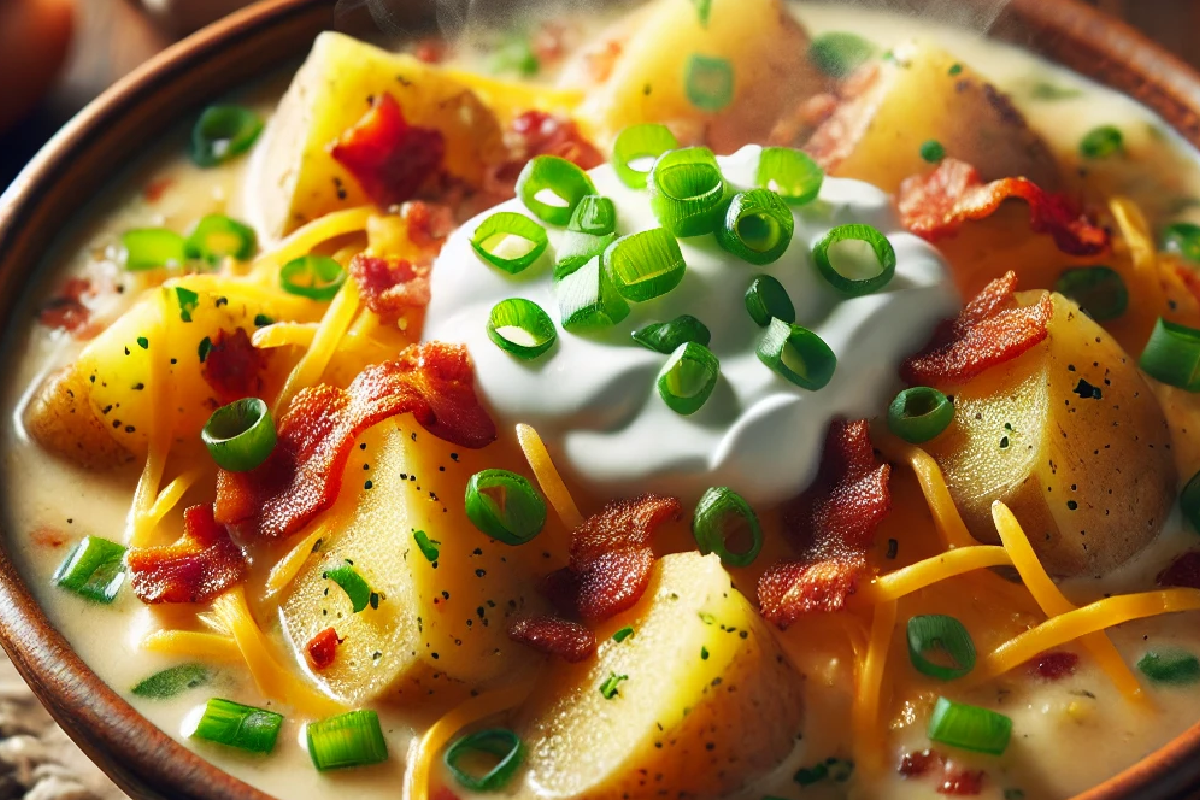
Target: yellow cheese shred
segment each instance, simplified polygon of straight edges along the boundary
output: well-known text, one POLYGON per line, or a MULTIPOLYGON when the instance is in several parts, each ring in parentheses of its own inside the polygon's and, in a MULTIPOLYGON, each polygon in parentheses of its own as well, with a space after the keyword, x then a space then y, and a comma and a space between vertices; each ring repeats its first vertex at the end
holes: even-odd
POLYGON ((270 595, 287 587, 312 555, 315 544, 328 533, 327 526, 319 525, 281 559, 273 566, 266 582, 266 590, 270 595))
POLYGON ((146 517, 147 524, 151 526, 157 526, 162 520, 179 502, 187 491, 204 476, 205 470, 194 468, 183 473, 171 481, 158 495, 154 503, 148 511, 146 517))
MULTIPOLYGON (((130 547, 146 546, 156 526, 151 517, 151 511, 155 506, 171 445, 173 430, 171 410, 175 408, 173 393, 173 383, 169 378, 166 348, 158 347, 151 352, 147 381, 149 385, 152 411, 149 422, 147 458, 137 485, 127 523, 126 540, 130 547)), ((155 341, 165 341, 169 289, 158 292, 157 314, 147 337, 155 341)))
POLYGON ((277 281, 277 272, 282 266, 296 258, 309 254, 320 244, 340 236, 365 231, 368 219, 379 212, 372 206, 363 206, 326 214, 294 231, 273 250, 259 256, 251 267, 250 274, 257 280, 274 285, 277 281))
POLYGON ((433 760, 459 731, 480 720, 522 704, 535 686, 535 680, 527 680, 506 687, 482 693, 462 703, 437 721, 420 737, 414 739, 410 747, 407 760, 408 768, 405 778, 402 796, 403 800, 427 800, 433 760))
POLYGON ((897 613, 897 603, 893 601, 884 601, 876 605, 874 616, 872 620, 866 655, 859 671, 858 682, 852 712, 852 725, 856 750, 856 760, 868 770, 876 771, 883 766, 882 727, 879 722, 882 688, 889 647, 892 639, 897 613))
POLYGON ((888 574, 877 576, 871 583, 860 587, 853 599, 856 604, 872 604, 897 600, 904 596, 951 577, 980 569, 1013 564, 1012 559, 1005 547, 976 545, 951 550, 912 564, 888 574))
POLYGON ((949 549, 974 546, 979 543, 970 534, 953 500, 939 465, 927 452, 890 435, 880 437, 879 448, 889 460, 908 464, 917 478, 923 494, 945 543, 949 549))
POLYGON ((518 442, 543 492, 568 530, 575 530, 583 524, 584 520, 561 477, 553 463, 543 442, 534 428, 521 422, 516 427, 518 442))
POLYGON ((273 416, 278 420, 296 394, 303 389, 315 384, 320 378, 336 351, 339 343, 349 328, 359 305, 359 292, 354 279, 348 279, 331 303, 313 336, 311 346, 292 370, 272 409, 273 416))
POLYGON ((245 663, 241 651, 233 638, 222 634, 185 630, 161 630, 149 634, 140 641, 140 648, 146 651, 163 655, 207 659, 230 663, 245 663))
MULTIPOLYGON (((992 505, 993 519, 1001 539, 1025 585, 1047 617, 1053 618, 1072 612, 1075 608, 1052 581, 1040 563, 1022 528, 1009 508, 999 500, 992 505)), ((1083 635, 1081 642, 1120 691, 1130 699, 1144 698, 1140 684, 1107 636, 1101 630, 1083 635)))
POLYGON ((295 323, 285 322, 271 324, 258 329, 254 333, 252 337, 252 343, 255 348, 262 349, 270 349, 288 346, 310 347, 320 325, 313 323, 295 323))

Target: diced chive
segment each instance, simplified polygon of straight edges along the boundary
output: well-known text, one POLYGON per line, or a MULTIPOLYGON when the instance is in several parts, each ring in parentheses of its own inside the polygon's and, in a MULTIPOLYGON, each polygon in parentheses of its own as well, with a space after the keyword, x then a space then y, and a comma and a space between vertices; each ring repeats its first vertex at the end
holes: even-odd
POLYGON ((179 233, 163 228, 138 228, 125 231, 121 236, 121 242, 124 253, 124 268, 129 271, 142 271, 179 266, 185 263, 187 259, 185 240, 179 233))
POLYGON ((219 265, 224 258, 229 257, 239 260, 245 260, 253 256, 257 247, 257 239, 254 229, 227 216, 219 214, 209 214, 200 219, 187 238, 185 244, 186 256, 191 259, 202 260, 212 265, 219 265))
POLYGON ((679 142, 673 133, 663 125, 654 123, 646 123, 628 127, 621 131, 614 143, 612 157, 612 165, 618 177, 626 186, 636 189, 644 189, 647 185, 647 177, 654 161, 664 153, 679 148, 679 142))
POLYGON ((1200 682, 1200 659, 1188 652, 1176 649, 1146 652, 1137 663, 1138 669, 1152 681, 1161 684, 1185 685, 1200 682))
POLYGON ((547 232, 542 225, 526 216, 515 212, 500 211, 492 214, 480 222, 471 238, 471 246, 482 261, 510 274, 518 274, 537 261, 546 250, 549 242, 547 232))
POLYGON ((501 349, 518 358, 526 360, 540 356, 552 347, 558 335, 553 322, 543 309, 534 302, 520 298, 510 298, 497 303, 490 312, 487 327, 488 337, 501 349))
POLYGON ((306 728, 307 747, 314 766, 320 771, 369 765, 385 762, 388 758, 387 744, 376 712, 372 710, 355 710, 317 722, 309 723, 306 728))
POLYGON ((508 545, 517 546, 532 540, 540 533, 546 521, 547 509, 545 501, 529 481, 522 476, 505 470, 487 469, 472 476, 466 487, 464 503, 467 515, 476 528, 486 535, 508 545))
POLYGON ((786 290, 778 280, 768 275, 759 275, 753 279, 745 295, 745 304, 748 314, 759 327, 767 327, 773 318, 790 324, 795 322, 795 311, 794 306, 786 290))
POLYGON ((693 534, 701 554, 717 553, 726 567, 745 567, 750 565, 758 555, 764 543, 764 536, 756 514, 742 496, 727 487, 709 488, 702 496, 695 509, 693 523, 693 534), (731 549, 731 542, 737 542, 738 549, 731 549))
POLYGON ((287 293, 318 301, 330 301, 337 295, 347 278, 347 273, 340 263, 331 257, 319 255, 305 255, 289 261, 280 269, 280 285, 287 293))
POLYGON ((938 163, 944 159, 946 155, 945 147, 938 140, 926 140, 920 147, 919 152, 921 159, 929 163, 938 163))
POLYGON ((876 46, 862 37, 852 33, 839 31, 832 31, 814 37, 809 45, 808 58, 820 71, 829 76, 839 78, 846 76, 877 53, 876 46))
POLYGON ((930 387, 913 387, 899 392, 890 405, 887 416, 888 428, 893 434, 910 443, 919 444, 934 438, 944 431, 952 422, 954 414, 954 404, 941 392, 930 387))
POLYGON ((1057 292, 1075 301, 1095 321, 1104 321, 1120 318, 1128 308, 1129 296, 1124 280, 1118 272, 1106 266, 1094 266, 1066 270, 1061 274, 1054 287, 1057 292))
POLYGON ((606 249, 602 257, 602 266, 606 271, 616 292, 627 301, 643 302, 665 294, 674 289, 682 280, 686 271, 686 266, 677 239, 665 229, 655 228, 619 238, 606 249))
POLYGON ((634 628, 627 626, 620 629, 613 634, 612 638, 615 642, 620 643, 634 634, 634 628))
POLYGON ((436 562, 440 555, 440 541, 431 539, 424 530, 414 530, 413 537, 418 547, 425 558, 430 562, 436 562))
POLYGON ((812 158, 800 150, 784 147, 766 147, 761 150, 756 175, 756 184, 759 188, 773 191, 790 205, 802 205, 810 202, 818 197, 825 174, 812 158))
POLYGON ((914 668, 923 674, 944 681, 950 681, 969 674, 974 668, 976 661, 976 651, 969 633, 959 620, 951 616, 941 615, 912 616, 908 621, 906 634, 910 660, 914 668), (943 654, 953 664, 948 666, 928 657, 933 653, 943 654))
POLYGON ((221 468, 233 472, 246 472, 262 464, 274 450, 277 440, 276 428, 267 404, 259 398, 243 398, 216 410, 209 418, 201 432, 201 438, 212 458, 221 468))
POLYGON ((944 697, 939 697, 932 712, 928 733, 930 740, 971 751, 999 755, 1005 751, 1011 738, 1012 720, 1008 716, 980 707, 952 701, 944 697))
POLYGON ((846 224, 834 228, 812 249, 812 256, 821 275, 838 290, 850 296, 860 296, 878 291, 888 284, 894 275, 896 262, 895 252, 890 242, 879 230, 868 224, 846 224))
POLYGON ((187 663, 168 668, 150 675, 132 687, 130 691, 133 695, 146 698, 159 699, 170 698, 207 683, 211 675, 210 671, 205 665, 196 663, 187 663))
POLYGON ((582 198, 574 212, 568 226, 570 230, 600 236, 614 232, 616 227, 616 213, 614 203, 610 198, 599 195, 589 195, 582 198))
POLYGON ((539 155, 529 161, 521 172, 516 185, 516 194, 535 216, 547 223, 564 226, 569 223, 576 208, 583 198, 596 193, 595 187, 590 178, 582 169, 573 163, 557 156, 539 155))
POLYGON ((1187 222, 1176 222, 1166 227, 1163 232, 1162 239, 1162 249, 1167 252, 1179 254, 1185 259, 1194 263, 1200 263, 1200 225, 1187 222))
POLYGON ((613 233, 595 235, 569 229, 564 234, 555 252, 555 264, 553 277, 556 282, 578 270, 594 258, 601 256, 610 245, 617 240, 617 235, 613 233))
POLYGON ((688 342, 678 346, 658 374, 657 385, 659 393, 666 405, 678 414, 689 415, 699 410, 709 398, 719 378, 719 360, 706 346, 693 342, 688 342))
POLYGON ((263 122, 259 115, 250 109, 239 105, 213 105, 203 110, 192 131, 190 154, 194 163, 203 168, 216 166, 248 151, 258 138, 263 128, 263 122))
POLYGON ((1106 158, 1122 151, 1124 146, 1124 138, 1120 129, 1112 125, 1101 125, 1092 129, 1084 135, 1079 144, 1079 152, 1084 158, 1095 159, 1106 158))
POLYGON ((794 219, 790 209, 783 199, 773 192, 765 189, 755 189, 734 195, 721 225, 716 231, 718 243, 727 251, 747 262, 757 265, 769 264, 779 259, 790 245, 794 231, 794 219))
POLYGON ((707 347, 711 340, 711 334, 708 328, 694 316, 684 314, 666 322, 649 324, 632 332, 632 337, 635 341, 653 351, 665 354, 673 353, 679 346, 688 342, 694 342, 707 347))
POLYGON ((715 231, 722 223, 728 189, 716 158, 707 147, 689 147, 667 152, 658 158, 651 169, 647 182, 653 212, 662 227, 678 237, 698 236, 715 231))
POLYGON ((728 59, 697 54, 693 54, 688 58, 686 74, 686 91, 689 102, 702 111, 713 113, 721 111, 733 102, 735 91, 735 82, 734 67, 728 59))
POLYGON ((596 256, 574 271, 562 277, 555 283, 554 292, 560 315, 560 322, 566 330, 575 333, 601 329, 613 326, 626 318, 630 312, 630 306, 613 287, 608 271, 603 268, 601 257, 596 256))
POLYGON ((604 699, 611 700, 615 698, 619 693, 619 686, 621 682, 629 680, 627 675, 619 675, 612 671, 609 677, 602 683, 599 690, 604 699))
POLYGON ((796 324, 789 324, 779 319, 772 319, 764 337, 757 350, 759 360, 774 371, 796 386, 813 391, 823 388, 832 378, 836 369, 836 356, 826 343, 815 332, 796 324))
POLYGON ((1195 393, 1200 391, 1200 330, 1168 321, 1160 317, 1140 358, 1141 369, 1160 382, 1195 393))
POLYGON ((179 309, 181 322, 190 323, 193 321, 193 314, 199 306, 199 302, 200 298, 198 293, 184 287, 174 287, 174 296, 179 309))
POLYGON ((510 781, 520 766, 524 756, 524 747, 518 736, 510 729, 497 728, 477 731, 460 738, 449 746, 444 756, 444 763, 456 782, 465 789, 477 792, 495 792, 503 789, 510 781), (481 776, 465 770, 464 761, 480 754, 487 754, 497 759, 496 764, 481 776))
POLYGON ((233 747, 255 753, 268 754, 274 749, 284 717, 275 712, 218 698, 208 699, 203 716, 190 737, 233 747))
POLYGON ((370 603, 373 592, 370 586, 354 565, 346 562, 324 572, 323 577, 338 585, 345 593, 351 602, 353 613, 361 613, 370 603))
POLYGON ((109 605, 116 597, 125 579, 124 558, 127 549, 120 544, 95 536, 85 536, 75 546, 56 570, 52 578, 53 583, 61 588, 72 591, 89 600, 109 605))

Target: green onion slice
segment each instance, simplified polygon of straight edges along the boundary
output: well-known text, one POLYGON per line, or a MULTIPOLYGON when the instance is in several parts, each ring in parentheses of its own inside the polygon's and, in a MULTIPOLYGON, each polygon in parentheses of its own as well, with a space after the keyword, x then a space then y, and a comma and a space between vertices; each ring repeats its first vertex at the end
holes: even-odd
POLYGON ((214 461, 223 469, 233 472, 243 472, 251 470, 263 463, 274 449, 277 439, 276 429, 268 405, 260 398, 244 398, 217 409, 210 417, 201 433, 201 437, 214 461))
POLYGON ((465 495, 465 509, 469 520, 484 534, 508 545, 517 546, 530 541, 540 533, 546 521, 547 509, 545 501, 528 480, 522 476, 505 470, 489 469, 475 473, 467 484, 465 495))
POLYGON ((186 244, 184 238, 176 232, 163 228, 139 228, 125 231, 121 236, 121 243, 125 253, 124 268, 129 271, 143 271, 182 265, 187 261, 186 244))
POLYGON ((861 296, 880 290, 890 282, 895 273, 896 257, 892 245, 882 233, 871 225, 863 224, 848 224, 833 228, 812 250, 813 258, 821 275, 833 286, 849 296, 861 296))
POLYGON ((687 269, 677 239, 665 229, 656 228, 625 236, 618 239, 607 248, 602 258, 602 266, 607 271, 614 288, 624 299, 637 302, 646 301, 670 292, 681 282, 687 269))
POLYGON ((208 700, 203 715, 190 737, 233 747, 255 753, 269 753, 274 749, 284 717, 278 713, 264 709, 240 704, 226 699, 214 698, 208 700))
POLYGON ((795 322, 795 311, 794 306, 785 288, 776 278, 768 275, 759 275, 753 279, 745 295, 745 303, 747 311, 756 324, 762 327, 768 326, 773 318, 789 324, 795 322))
POLYGON ((910 660, 913 666, 922 674, 944 681, 950 681, 969 674, 974 668, 976 661, 976 651, 969 633, 959 620, 951 616, 939 615, 926 615, 909 618, 907 625, 907 640, 910 660), (935 652, 953 663, 947 666, 928 657, 935 652))
POLYGON ((1128 290, 1120 274, 1106 265, 1078 268, 1065 270, 1055 284, 1055 291, 1075 301, 1095 321, 1105 321, 1118 318, 1124 314, 1128 307, 1129 297, 1128 290))
POLYGON ((790 209, 783 199, 773 192, 765 189, 754 189, 734 195, 725 216, 723 224, 716 232, 718 242, 727 251, 752 264, 763 265, 776 261, 787 249, 791 242, 794 231, 794 220, 790 209))
POLYGON ((1200 682, 1200 659, 1188 652, 1176 649, 1167 650, 1147 652, 1137 663, 1138 669, 1155 683, 1180 685, 1200 682))
POLYGON ((617 235, 613 233, 595 235, 579 231, 569 230, 564 233, 556 252, 556 260, 553 277, 557 281, 581 268, 594 258, 601 256, 608 247, 617 240, 617 235))
POLYGON ((654 123, 647 123, 627 127, 619 133, 614 143, 612 157, 612 165, 619 179, 627 186, 634 189, 644 189, 647 185, 647 176, 655 160, 664 153, 679 148, 679 142, 673 133, 663 125, 654 123))
POLYGON ((759 360, 774 371, 796 386, 813 391, 823 388, 832 378, 836 368, 836 356, 820 336, 808 329, 796 324, 790 324, 780 319, 772 319, 764 337, 757 350, 759 360))
POLYGON ((155 699, 163 699, 176 696, 188 690, 204 685, 212 677, 208 667, 194 662, 175 666, 155 673, 144 679, 131 688, 131 693, 136 696, 155 699))
POLYGON ((1178 254, 1189 261, 1200 264, 1200 225, 1186 222, 1177 222, 1170 225, 1163 231, 1162 242, 1162 249, 1167 252, 1178 254))
POLYGON ((1189 480, 1182 490, 1180 501, 1184 517, 1196 532, 1200 533, 1200 472, 1196 472, 1189 480))
MULTIPOLYGON (((351 602, 353 613, 361 613, 372 601, 372 596, 377 597, 366 580, 352 563, 347 562, 323 572, 323 577, 338 585, 346 594, 351 602)), ((378 603, 377 599, 373 602, 378 603)))
POLYGON ((56 570, 51 581, 59 587, 72 591, 89 600, 109 605, 116 597, 125 579, 124 559, 126 547, 98 536, 85 536, 75 546, 56 570))
POLYGON ((816 36, 811 42, 808 51, 808 58, 820 71, 829 76, 837 78, 845 77, 876 53, 876 46, 862 37, 849 32, 833 31, 816 36))
POLYGON ((306 728, 307 747, 314 766, 321 771, 382 763, 388 759, 387 744, 376 712, 372 710, 357 710, 308 724, 306 728))
POLYGON ((487 328, 489 338, 504 351, 520 359, 532 359, 546 352, 555 342, 557 334, 553 321, 539 305, 526 299, 512 298, 497 303, 490 312, 487 328))
POLYGON ((919 149, 920 158, 928 163, 938 163, 944 159, 946 155, 945 147, 939 141, 931 139, 923 142, 919 149))
POLYGON ((661 226, 679 237, 697 236, 715 231, 722 223, 727 192, 727 187, 717 161, 711 150, 703 147, 688 147, 667 152, 658 158, 651 169, 648 180, 652 209, 661 226))
POLYGON ((631 333, 633 340, 651 350, 665 354, 670 354, 682 344, 693 342, 706 346, 711 342, 711 334, 708 328, 694 316, 684 314, 666 322, 649 324, 631 333))
POLYGON ((497 51, 491 59, 489 65, 491 72, 496 73, 513 73, 525 78, 530 78, 535 76, 540 72, 541 66, 539 58, 532 48, 528 38, 515 38, 497 51))
POLYGON ((774 192, 790 205, 803 205, 817 198, 823 183, 824 173, 812 158, 798 149, 783 147, 768 147, 761 150, 756 176, 756 187, 774 192))
POLYGON ((436 562, 440 555, 440 549, 441 541, 431 539, 424 530, 418 530, 413 531, 413 536, 416 543, 425 558, 430 562, 436 562))
POLYGON ((693 535, 702 554, 717 553, 724 565, 732 567, 745 567, 750 565, 758 555, 764 543, 764 535, 755 512, 742 496, 727 487, 709 488, 702 496, 695 509, 693 523, 693 535), (731 549, 731 542, 739 542, 742 546, 737 549, 731 549))
POLYGON ((889 429, 893 434, 910 443, 917 444, 925 442, 939 435, 950 425, 954 415, 954 405, 942 392, 930 387, 914 387, 900 391, 891 403, 888 410, 887 420, 889 429))
POLYGON ((330 301, 337 295, 347 278, 347 273, 340 263, 331 257, 320 255, 306 255, 294 259, 283 265, 280 272, 281 287, 288 293, 319 301, 330 301))
POLYGON ((530 160, 520 174, 516 186, 516 194, 535 216, 548 223, 565 227, 569 223, 576 208, 585 196, 596 194, 596 189, 589 176, 579 167, 570 161, 556 156, 540 155, 530 160))
POLYGON ((735 93, 735 82, 734 67, 728 59, 694 54, 688 58, 686 73, 686 92, 689 102, 699 110, 712 113, 719 112, 726 108, 733 101, 735 93))
POLYGON ((554 284, 555 297, 560 313, 560 322, 565 329, 574 333, 592 331, 610 327, 624 320, 630 312, 629 305, 612 284, 608 270, 603 267, 601 256, 595 256, 582 266, 563 276, 554 284))
POLYGON ((1012 720, 1008 716, 980 707, 952 701, 944 697, 939 697, 929 723, 928 735, 931 740, 971 751, 999 755, 1005 751, 1011 738, 1012 720))
POLYGON ((710 397, 719 377, 719 360, 708 348, 695 342, 687 342, 678 346, 660 371, 657 380, 658 391, 666 405, 678 414, 689 415, 699 410, 710 397))
POLYGON ((219 214, 208 214, 199 221, 187 238, 185 244, 185 250, 187 258, 202 260, 213 265, 219 265, 224 258, 229 257, 239 260, 245 260, 252 257, 257 247, 256 234, 252 228, 227 216, 219 214))
POLYGON ((1200 392, 1200 330, 1168 321, 1160 317, 1141 356, 1140 363, 1141 369, 1160 382, 1192 392, 1200 392))
POLYGON ((616 226, 616 213, 614 203, 610 198, 599 195, 589 195, 582 198, 575 210, 569 223, 568 229, 599 236, 614 233, 616 226))
POLYGON ((510 274, 518 274, 538 260, 548 247, 548 236, 544 226, 520 213, 501 211, 493 214, 481 221, 472 236, 471 246, 482 261, 510 274))
POLYGON ((1083 157, 1091 159, 1105 158, 1121 152, 1124 146, 1123 134, 1120 129, 1112 125, 1100 125, 1087 132, 1079 142, 1079 152, 1083 157))
POLYGON ((465 789, 478 792, 494 792, 503 789, 513 777, 523 760, 524 747, 518 736, 511 729, 495 728, 478 731, 467 735, 452 743, 444 755, 444 763, 457 783, 465 789), (464 769, 463 761, 480 754, 493 756, 497 761, 488 771, 480 776, 464 769))
POLYGON ((195 164, 205 168, 224 163, 249 150, 263 130, 263 122, 257 113, 243 106, 235 105, 213 105, 204 110, 193 128, 190 154, 195 164))

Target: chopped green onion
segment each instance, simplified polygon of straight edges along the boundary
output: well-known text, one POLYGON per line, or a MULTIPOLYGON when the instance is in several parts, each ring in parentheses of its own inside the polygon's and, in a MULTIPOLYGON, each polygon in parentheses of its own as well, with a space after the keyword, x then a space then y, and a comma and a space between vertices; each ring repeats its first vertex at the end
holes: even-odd
POLYGON ((1189 261, 1200 264, 1200 225, 1187 222, 1177 222, 1167 226, 1163 233, 1162 242, 1163 250, 1170 253, 1177 253, 1189 261))
POLYGON ((722 222, 727 192, 727 187, 717 161, 711 150, 704 147, 688 147, 667 152, 658 158, 651 169, 648 179, 652 210, 661 225, 676 236, 684 237, 701 235, 715 231, 722 222))
POLYGON ((1123 150, 1124 142, 1123 135, 1120 129, 1111 125, 1102 125, 1092 129, 1084 135, 1079 144, 1079 152, 1084 158, 1095 159, 1108 157, 1123 150))
POLYGON ((1117 318, 1123 315, 1128 307, 1129 295, 1125 284, 1120 274, 1105 265, 1065 270, 1055 284, 1055 291, 1075 301, 1095 321, 1105 321, 1117 318))
POLYGON ((347 273, 340 263, 331 257, 320 255, 305 255, 289 261, 280 269, 280 285, 288 293, 319 301, 331 300, 337 295, 347 278, 347 273))
POLYGON ((969 633, 959 620, 951 616, 939 615, 926 615, 909 618, 907 625, 907 640, 910 660, 913 666, 924 675, 944 681, 950 681, 969 674, 974 668, 976 661, 976 651, 969 633), (935 651, 944 654, 952 663, 951 667, 929 659, 929 654, 935 651))
POLYGON ((777 319, 772 319, 764 337, 757 350, 758 360, 795 385, 808 390, 819 390, 829 383, 836 369, 836 356, 823 339, 809 329, 777 319))
POLYGON ((631 311, 629 305, 614 288, 608 270, 603 267, 601 256, 596 256, 582 266, 560 278, 554 285, 555 297, 560 313, 560 322, 565 329, 574 333, 611 327, 625 319, 631 311))
POLYGON ((569 229, 598 236, 613 233, 616 227, 616 213, 614 203, 610 198, 599 195, 588 195, 581 199, 573 214, 569 224, 569 229))
POLYGON ((205 168, 218 165, 248 151, 257 139, 263 128, 263 122, 257 113, 243 106, 235 105, 213 105, 203 111, 192 131, 190 154, 194 163, 205 168))
POLYGON ((190 323, 193 321, 192 315, 198 307, 200 298, 198 293, 184 287, 174 287, 174 292, 176 300, 180 310, 180 318, 183 323, 190 323))
POLYGON ((682 415, 689 415, 700 409, 709 398, 717 382, 720 373, 718 359, 706 346, 693 342, 687 342, 677 347, 660 371, 657 380, 659 394, 669 408, 682 415))
POLYGON ((361 613, 371 602, 373 592, 370 586, 353 564, 348 561, 323 573, 322 577, 338 585, 345 593, 351 602, 353 613, 361 613))
POLYGON ((734 195, 725 215, 723 225, 716 230, 717 240, 724 249, 751 264, 764 265, 778 260, 790 245, 794 231, 794 220, 791 211, 783 199, 773 192, 765 189, 755 189, 734 195))
POLYGON ((750 565, 758 555, 764 543, 764 537, 756 514, 742 496, 727 487, 709 488, 702 496, 695 509, 693 523, 693 535, 702 554, 717 553, 723 564, 729 567, 745 567, 750 565), (736 550, 730 548, 731 540, 740 542, 745 546, 736 550))
POLYGON ((626 626, 616 631, 612 636, 612 638, 615 642, 620 643, 634 634, 634 627, 626 626))
POLYGON ((612 157, 612 165, 619 179, 627 186, 634 189, 645 189, 647 185, 647 177, 654 161, 664 153, 679 148, 679 142, 673 133, 663 125, 654 123, 646 123, 628 127, 621 131, 614 143, 612 157))
POLYGON ((599 690, 604 699, 611 700, 615 698, 619 693, 619 686, 621 682, 629 680, 627 675, 619 675, 614 672, 610 672, 610 676, 602 683, 599 690))
POLYGON ((233 747, 255 753, 270 753, 274 748, 285 717, 275 712, 218 698, 208 699, 204 713, 190 737, 233 747))
POLYGON ((471 243, 472 247, 481 260, 507 273, 518 274, 535 262, 548 248, 548 238, 545 227, 521 213, 501 211, 492 214, 480 222, 472 236, 471 243))
POLYGON ((125 231, 121 236, 121 243, 124 250, 124 268, 129 271, 142 271, 182 265, 187 259, 185 240, 179 233, 163 228, 139 228, 125 231))
POLYGON ((677 239, 665 229, 655 228, 619 238, 606 249, 602 259, 602 266, 607 272, 614 288, 624 299, 637 302, 646 301, 670 292, 681 282, 687 269, 677 239))
POLYGON ((745 303, 747 311, 755 323, 762 327, 768 326, 773 318, 790 324, 795 321, 795 311, 794 306, 786 290, 776 278, 768 275, 759 275, 753 279, 745 295, 745 303))
POLYGON ((376 712, 372 710, 355 710, 317 722, 309 723, 306 728, 307 747, 314 766, 320 771, 382 763, 388 759, 388 747, 376 712))
POLYGON ((947 154, 945 148, 938 140, 927 140, 920 145, 919 153, 921 158, 928 163, 937 163, 943 160, 947 154))
POLYGON ((466 735, 450 745, 444 756, 444 763, 457 783, 464 788, 476 792, 494 792, 503 789, 513 777, 523 760, 524 747, 518 736, 508 728, 485 729, 466 735), (467 772, 461 764, 467 757, 485 754, 493 756, 499 761, 486 772, 480 776, 467 772))
POLYGON ((1200 680, 1200 660, 1194 655, 1183 650, 1169 649, 1168 650, 1147 652, 1137 663, 1138 669, 1155 683, 1180 685, 1194 683, 1200 680))
POLYGON ((1200 533, 1200 472, 1196 472, 1188 481, 1182 491, 1180 501, 1183 515, 1195 531, 1200 533))
POLYGON ((689 102, 699 110, 712 113, 718 112, 726 108, 734 100, 735 86, 734 67, 728 59, 694 54, 689 57, 686 74, 686 91, 689 102))
POLYGON ((547 223, 564 226, 569 223, 576 208, 583 198, 597 192, 589 176, 579 167, 570 161, 556 156, 540 155, 530 160, 520 174, 516 186, 516 194, 535 216, 547 223))
POLYGON ((848 224, 834 227, 811 251, 819 272, 828 282, 840 291, 850 296, 860 296, 878 291, 888 284, 894 275, 896 262, 895 252, 890 242, 879 230, 868 224, 848 224))
POLYGON ((519 38, 510 42, 501 48, 492 56, 489 66, 492 73, 514 73, 522 77, 529 78, 537 76, 541 69, 540 61, 527 39, 519 38))
POLYGON ((263 463, 274 449, 277 439, 276 429, 268 405, 260 398, 243 398, 218 409, 212 414, 202 430, 201 437, 214 461, 223 469, 233 472, 243 472, 251 470, 263 463))
POLYGON ((210 677, 210 670, 202 664, 188 663, 169 668, 155 673, 144 679, 131 688, 131 693, 136 696, 155 699, 162 699, 172 697, 207 683, 210 677))
POLYGON ((478 530, 492 538, 509 545, 516 546, 530 541, 540 533, 546 521, 547 509, 545 501, 528 480, 522 476, 505 470, 487 469, 473 475, 466 486, 465 497, 465 509, 468 517, 478 530))
POLYGON ((532 359, 546 352, 555 342, 557 334, 553 321, 539 305, 526 299, 510 298, 497 303, 490 312, 487 328, 489 338, 504 351, 520 359, 532 359))
POLYGON ((952 701, 944 697, 939 697, 933 711, 929 724, 928 735, 931 740, 971 751, 999 755, 1005 751, 1011 738, 1012 721, 1009 717, 984 708, 952 701))
POLYGON ((897 394, 889 406, 887 418, 889 430, 898 437, 912 444, 920 444, 936 437, 950 425, 954 415, 954 405, 943 393, 933 388, 924 386, 906 389, 897 394))
POLYGON ((112 603, 125 580, 124 559, 126 547, 98 536, 85 536, 75 546, 56 570, 52 578, 54 585, 72 591, 89 600, 106 604, 112 603))
POLYGON ((185 250, 188 258, 201 260, 214 265, 220 264, 224 258, 229 257, 239 260, 246 260, 254 254, 257 246, 257 239, 254 229, 223 214, 209 214, 200 219, 187 238, 185 244, 185 250))
POLYGON ((706 346, 711 342, 711 334, 708 328, 694 316, 684 314, 666 322, 649 324, 633 332, 632 337, 635 341, 651 350, 668 355, 685 342, 694 342, 706 346))
POLYGON ((604 252, 618 238, 615 233, 596 235, 578 231, 567 230, 561 240, 555 254, 556 260, 553 275, 555 281, 560 280, 578 270, 594 258, 601 256, 604 252))
POLYGON ((820 71, 829 76, 837 78, 845 77, 875 54, 877 49, 875 45, 862 37, 849 32, 833 31, 816 36, 809 45, 808 58, 820 71))
POLYGON ((761 150, 756 176, 756 184, 759 188, 773 191, 790 205, 802 205, 810 202, 817 197, 823 184, 824 174, 814 160, 805 153, 797 149, 784 147, 766 147, 761 150))
POLYGON ((1140 363, 1141 369, 1160 382, 1192 392, 1200 392, 1200 330, 1168 321, 1160 317, 1141 356, 1140 363))
POLYGON ((413 535, 415 542, 425 558, 430 562, 436 562, 440 555, 440 541, 431 539, 424 530, 414 530, 413 535))

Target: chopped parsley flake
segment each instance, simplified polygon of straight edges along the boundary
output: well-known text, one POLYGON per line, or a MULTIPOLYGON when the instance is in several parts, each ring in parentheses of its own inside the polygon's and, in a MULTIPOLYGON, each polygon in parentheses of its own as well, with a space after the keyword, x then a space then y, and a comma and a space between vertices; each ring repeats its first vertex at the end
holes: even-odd
POLYGON ((628 681, 628 675, 619 675, 613 672, 610 675, 602 684, 599 691, 606 700, 613 700, 619 693, 619 684, 623 681, 628 681))
POLYGON ((615 632, 612 637, 613 640, 619 643, 623 641, 634 634, 634 628, 627 626, 615 632))
POLYGON ((430 539, 424 530, 414 530, 413 537, 419 549, 428 561, 433 562, 439 558, 440 554, 440 541, 430 539))
POLYGON ((149 345, 149 341, 147 337, 141 336, 136 339, 137 344, 143 349, 148 349, 149 345))
POLYGON ((180 309, 180 318, 185 323, 192 323, 192 313, 199 307, 199 294, 183 287, 175 287, 176 299, 180 309))
POLYGON ((257 327, 261 327, 270 325, 274 323, 273 318, 265 314, 260 313, 255 316, 252 323, 257 327))
POLYGON ((706 646, 702 646, 700 650, 700 656, 701 660, 707 660, 709 657, 709 652, 706 646))

